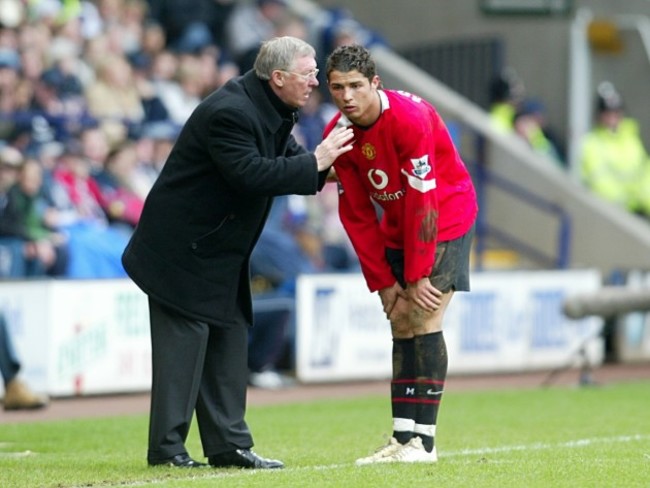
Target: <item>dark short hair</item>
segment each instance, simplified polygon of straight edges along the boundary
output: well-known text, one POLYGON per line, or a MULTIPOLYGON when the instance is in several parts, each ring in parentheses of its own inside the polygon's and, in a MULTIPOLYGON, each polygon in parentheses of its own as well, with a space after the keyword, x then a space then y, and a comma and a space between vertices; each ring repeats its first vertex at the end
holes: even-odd
POLYGON ((356 70, 370 80, 376 75, 376 66, 369 51, 364 46, 357 44, 338 46, 329 56, 326 63, 326 69, 327 77, 333 71, 339 71, 344 73, 356 70))

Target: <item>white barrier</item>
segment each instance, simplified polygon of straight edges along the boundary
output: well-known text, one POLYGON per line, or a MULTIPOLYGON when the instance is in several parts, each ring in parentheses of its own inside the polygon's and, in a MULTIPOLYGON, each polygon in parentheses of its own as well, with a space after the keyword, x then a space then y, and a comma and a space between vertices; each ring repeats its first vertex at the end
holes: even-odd
MULTIPOLYGON (((581 291, 594 291, 601 286, 600 273, 592 270, 574 271, 522 272, 489 272, 471 275, 472 292, 455 294, 448 309, 444 326, 449 358, 449 373, 509 372, 555 368, 567 364, 586 341, 586 352, 592 364, 601 364, 604 356, 603 342, 598 333, 602 326, 602 318, 590 317, 577 321, 567 319, 562 312, 562 303, 567 295, 581 291)), ((384 315, 377 295, 369 293, 361 275, 309 275, 300 277, 298 285, 297 372, 299 379, 306 382, 390 377, 392 344, 389 325, 384 315)))
POLYGON ((54 396, 65 396, 121 392, 141 391, 150 389, 151 360, 147 297, 129 280, 67 281, 52 280, 27 282, 0 282, 0 308, 6 316, 14 344, 22 364, 21 374, 35 390, 46 392, 54 396))
MULTIPOLYGON (((151 359, 147 300, 145 295, 129 280, 74 281, 0 282, 0 308, 6 316, 16 348, 23 365, 22 375, 34 389, 56 396, 65 396, 146 391, 150 388, 151 359)), ((556 367, 566 364, 578 346, 587 340, 589 357, 594 365, 603 361, 603 345, 598 333, 603 322, 597 316, 570 322, 561 312, 562 301, 570 293, 597 290, 602 280, 596 271, 572 271, 568 272, 512 272, 472 274, 472 292, 456 294, 448 310, 445 331, 449 354, 449 373, 516 371, 556 367)), ((303 382, 388 378, 391 366, 391 343, 389 327, 376 294, 369 294, 361 275, 306 275, 299 278, 297 296, 297 376, 303 382)))

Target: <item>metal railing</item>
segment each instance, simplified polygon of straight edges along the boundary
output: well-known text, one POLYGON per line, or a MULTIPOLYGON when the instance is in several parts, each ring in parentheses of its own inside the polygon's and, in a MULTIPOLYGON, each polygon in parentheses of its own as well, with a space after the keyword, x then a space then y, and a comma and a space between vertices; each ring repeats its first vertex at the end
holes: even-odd
POLYGON ((487 242, 492 239, 497 243, 505 246, 546 268, 566 269, 570 266, 571 258, 570 252, 571 248, 572 223, 570 214, 561 206, 554 202, 538 195, 520 185, 494 173, 489 170, 483 156, 484 139, 479 135, 475 135, 477 142, 477 159, 472 167, 479 207, 479 212, 476 225, 475 242, 476 267, 480 272, 484 267, 484 259, 487 249, 487 242), (486 196, 488 185, 492 185, 523 203, 532 207, 557 219, 559 223, 555 255, 550 255, 530 245, 512 233, 491 223, 487 217, 489 202, 486 196))

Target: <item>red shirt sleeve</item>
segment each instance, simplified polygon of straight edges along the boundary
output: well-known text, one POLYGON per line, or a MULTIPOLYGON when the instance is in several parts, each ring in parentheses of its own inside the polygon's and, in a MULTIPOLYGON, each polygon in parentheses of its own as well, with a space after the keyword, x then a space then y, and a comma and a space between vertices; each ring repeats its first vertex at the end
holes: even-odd
POLYGON ((393 285, 396 281, 385 256, 385 240, 380 228, 376 210, 370 198, 361 181, 355 166, 341 156, 334 165, 340 182, 339 189, 339 216, 359 259, 361 269, 369 289, 373 292, 393 285))
POLYGON ((404 278, 407 283, 412 283, 430 275, 434 264, 438 230, 439 208, 437 196, 436 161, 436 141, 438 136, 435 132, 435 125, 437 118, 432 119, 430 113, 426 118, 423 110, 418 117, 404 118, 407 122, 396 138, 400 167, 405 193, 402 220, 404 255, 404 278))

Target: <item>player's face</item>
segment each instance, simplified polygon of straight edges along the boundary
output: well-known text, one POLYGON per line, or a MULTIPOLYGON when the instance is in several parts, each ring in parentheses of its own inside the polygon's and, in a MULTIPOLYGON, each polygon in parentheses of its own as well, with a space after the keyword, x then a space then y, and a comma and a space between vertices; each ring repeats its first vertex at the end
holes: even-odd
POLYGON ((291 70, 276 70, 273 75, 277 88, 276 92, 283 102, 288 105, 295 108, 301 108, 306 104, 314 88, 318 87, 319 83, 317 79, 318 70, 316 68, 316 62, 314 58, 310 56, 297 58, 291 70))
POLYGON ((347 72, 343 72, 334 70, 329 73, 328 80, 328 87, 332 98, 338 109, 352 122, 357 125, 364 126, 368 126, 375 122, 379 116, 381 109, 380 99, 378 93, 379 77, 375 76, 372 80, 369 80, 357 70, 347 72))

